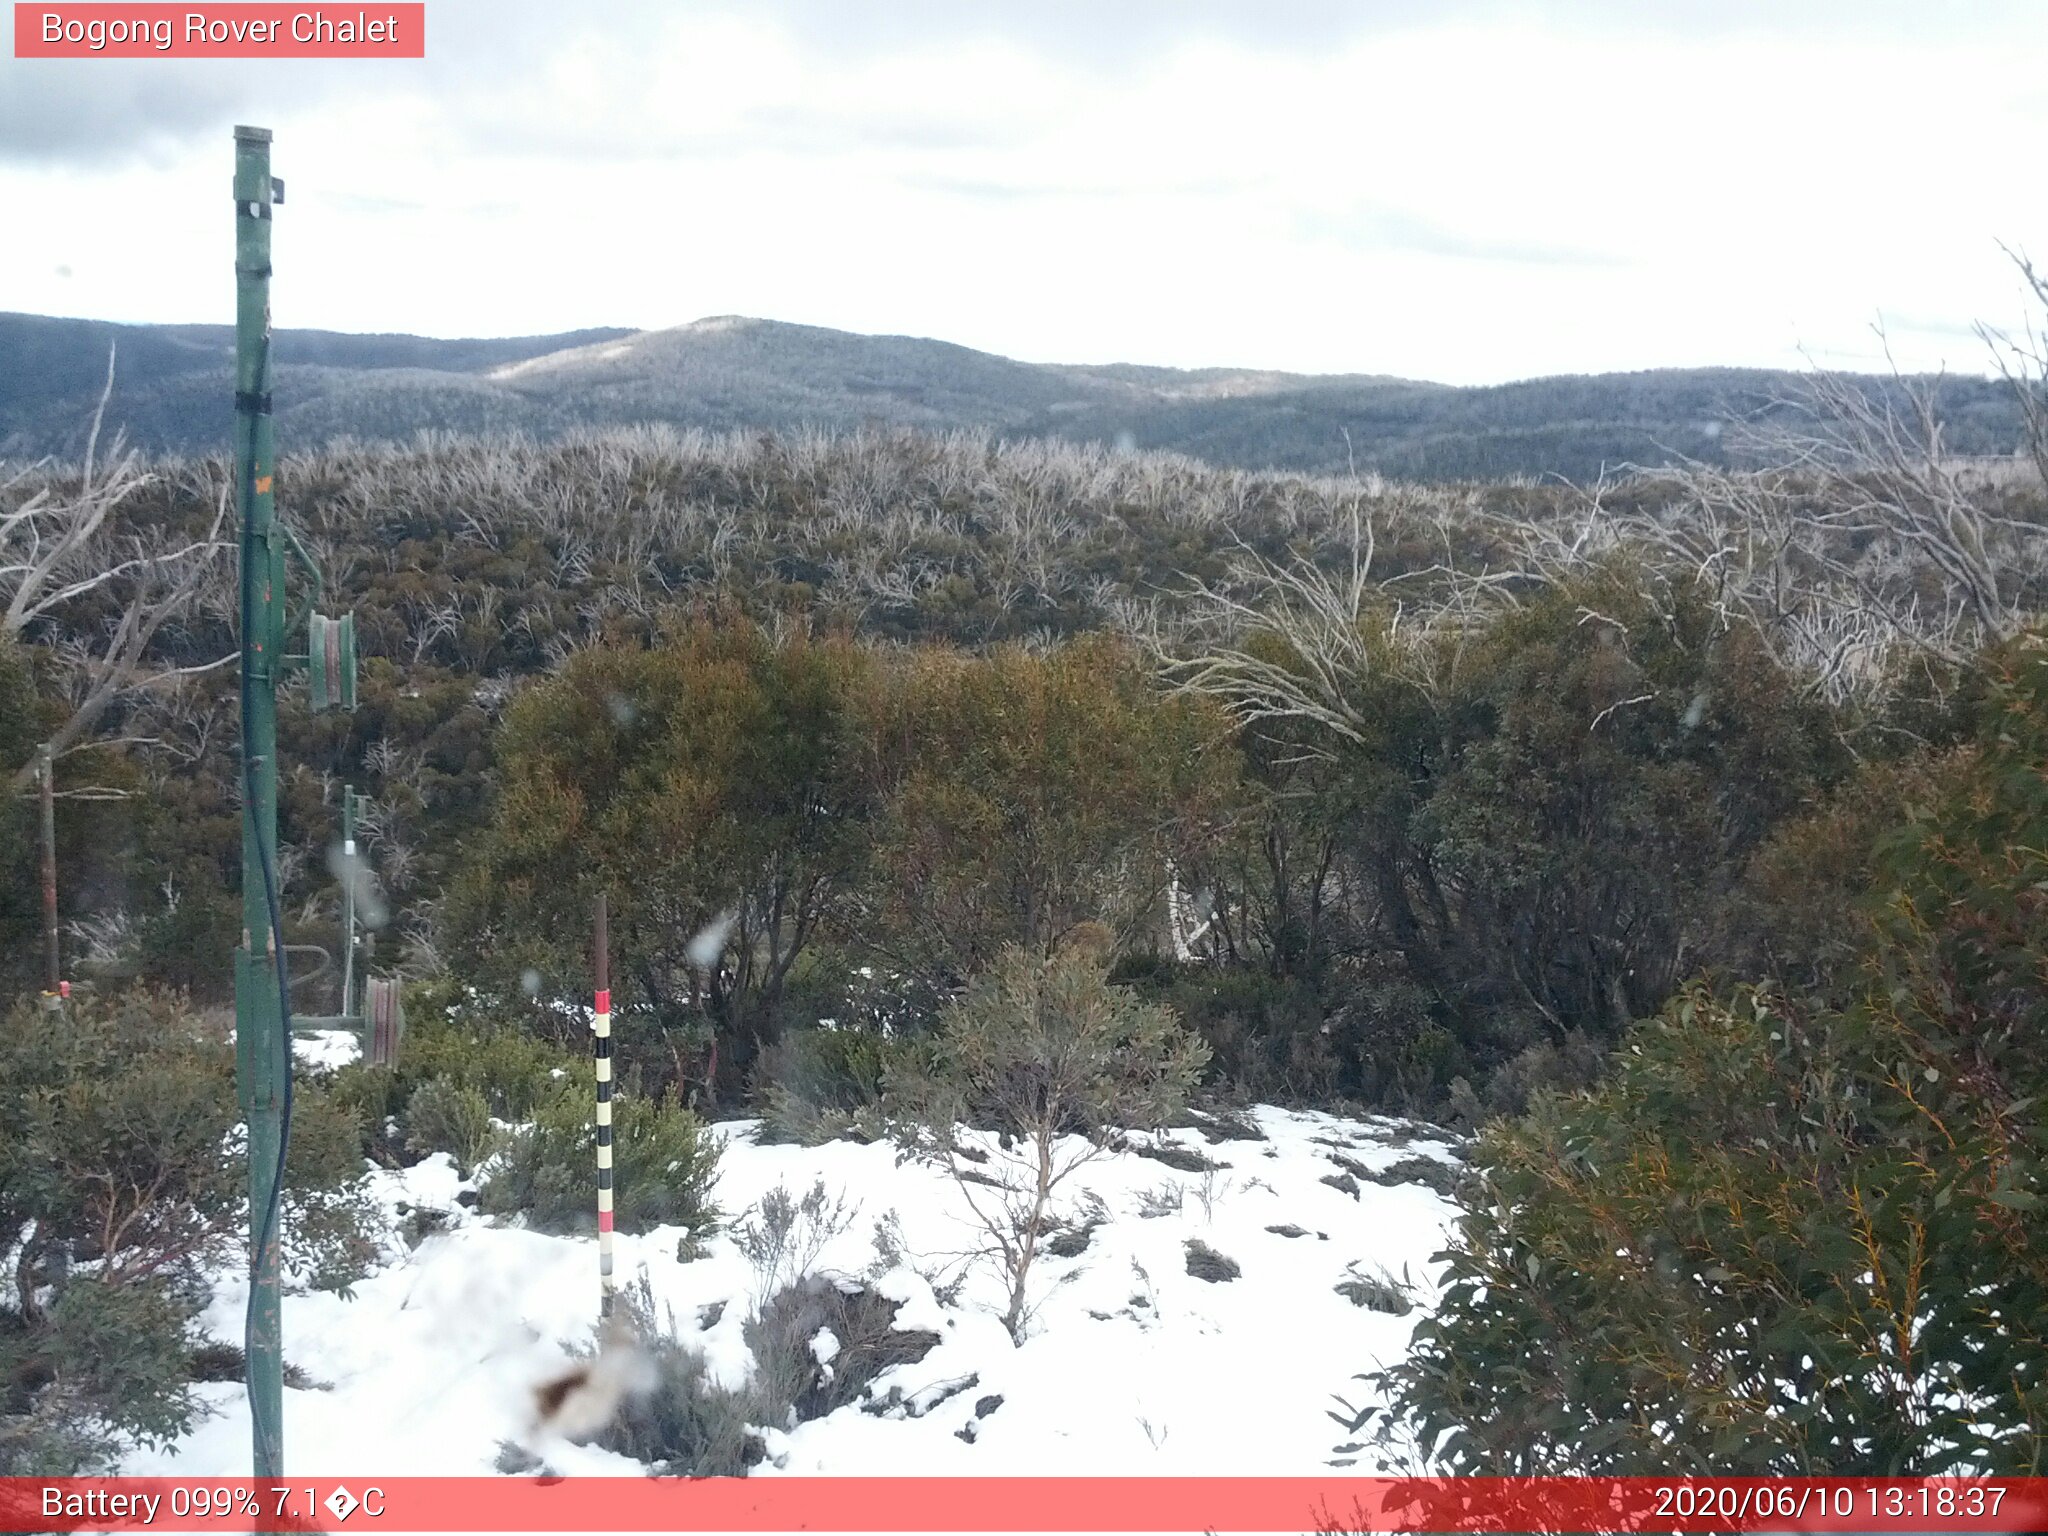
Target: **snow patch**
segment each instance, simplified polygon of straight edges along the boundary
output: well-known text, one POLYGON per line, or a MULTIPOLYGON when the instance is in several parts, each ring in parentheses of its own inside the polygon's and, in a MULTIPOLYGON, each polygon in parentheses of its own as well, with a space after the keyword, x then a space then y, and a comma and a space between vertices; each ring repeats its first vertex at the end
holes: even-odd
MULTIPOLYGON (((858 1280, 899 1306, 892 1326, 939 1336, 923 1359, 884 1371, 861 1403, 799 1425, 764 1429, 771 1458, 753 1474, 1318 1475, 1329 1470, 1332 1393, 1356 1396, 1355 1374, 1398 1361, 1438 1295, 1432 1255, 1447 1244, 1454 1207, 1422 1185, 1360 1183, 1357 1198, 1322 1183, 1335 1150, 1378 1172, 1405 1158, 1455 1161, 1454 1143, 1431 1127, 1264 1107, 1249 1112, 1266 1140, 1211 1143, 1194 1130, 1165 1138, 1221 1166, 1194 1174, 1130 1152, 1106 1157, 1078 1172, 1060 1213, 1075 1216, 1088 1195, 1106 1211, 1077 1257, 1040 1259, 1030 1287, 1032 1314, 1020 1344, 1001 1325, 1008 1286, 989 1266, 961 1261, 976 1239, 960 1189, 930 1167, 897 1163, 888 1145, 758 1146, 756 1120, 724 1121, 718 1200, 731 1223, 778 1183, 800 1193, 818 1179, 861 1207, 861 1218, 823 1248, 815 1272, 846 1284, 858 1280), (1412 1277, 1415 1311, 1401 1318, 1359 1307, 1335 1289, 1353 1267, 1412 1277), (1242 1267, 1233 1284, 1210 1284, 1186 1272, 1186 1243, 1196 1238, 1242 1267), (901 1257, 881 1270, 874 1223, 894 1214, 901 1257), (1141 1196, 1172 1183, 1185 1197, 1164 1215, 1140 1216, 1141 1196), (1002 1411, 963 1437, 977 1401, 1000 1395, 1002 1411), (1266 1230, 1291 1223, 1328 1240, 1266 1230)), ((530 1443, 534 1389, 595 1347, 600 1289, 595 1240, 553 1237, 479 1215, 459 1202, 471 1187, 444 1153, 408 1168, 372 1172, 371 1189, 398 1228, 409 1213, 438 1212, 434 1230, 410 1248, 394 1237, 385 1263, 344 1297, 298 1289, 283 1298, 285 1357, 319 1387, 285 1392, 286 1467, 296 1475, 490 1475, 503 1442, 530 1443)), ((745 1333, 758 1277, 730 1236, 715 1234, 686 1249, 682 1227, 615 1238, 620 1285, 646 1284, 658 1316, 703 1355, 712 1380, 736 1388, 756 1373, 745 1333)), ((199 1389, 212 1413, 172 1446, 131 1453, 122 1469, 131 1475, 226 1476, 246 1469, 250 1433, 243 1389, 220 1383, 199 1389)), ((217 1338, 240 1340, 247 1280, 233 1267, 218 1274, 201 1327, 217 1338)), ((531 1447, 563 1475, 620 1475, 644 1470, 606 1451, 563 1443, 531 1447)), ((808 1343, 821 1368, 843 1369, 849 1343, 822 1327, 808 1343)), ((1357 1453, 1356 1473, 1379 1471, 1369 1451, 1357 1453)))

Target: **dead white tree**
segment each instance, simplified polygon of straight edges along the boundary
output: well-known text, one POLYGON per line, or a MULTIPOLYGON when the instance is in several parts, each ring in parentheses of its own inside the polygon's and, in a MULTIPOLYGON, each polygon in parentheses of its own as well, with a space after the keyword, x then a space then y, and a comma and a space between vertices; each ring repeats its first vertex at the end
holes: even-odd
MULTIPOLYGON (((117 435, 103 462, 97 452, 114 376, 114 352, 110 349, 107 379, 94 413, 76 481, 61 477, 41 462, 0 478, 0 633, 41 645, 57 662, 70 713, 49 739, 57 756, 86 743, 111 708, 126 695, 233 659, 184 668, 151 665, 151 647, 164 625, 190 610, 206 584, 212 561, 227 546, 218 538, 229 509, 224 490, 206 535, 190 540, 121 528, 116 513, 154 479, 117 435)), ((33 761, 14 771, 9 790, 19 793, 34 779, 33 761)))
POLYGON ((2041 484, 2048 488, 2048 335, 2043 332, 2044 318, 2048 318, 2048 275, 2041 274, 2025 254, 2005 248, 2041 311, 2041 317, 2031 317, 2017 335, 1980 324, 1978 331, 1999 370, 2012 389, 2021 412, 2025 436, 2022 447, 2033 462, 2041 484))
POLYGON ((1981 648, 2019 630, 2048 598, 2048 525, 2037 512, 2015 511, 1949 451, 1939 405, 1939 382, 1893 375, 1885 386, 1816 370, 1799 396, 1776 403, 1764 422, 1741 434, 1741 452, 1757 468, 1731 469, 1692 461, 1658 473, 1618 498, 1604 485, 1588 493, 1577 511, 1558 521, 1503 520, 1496 529, 1518 565, 1544 582, 1560 582, 1592 560, 1627 549, 1639 556, 1650 579, 1706 595, 1724 622, 1752 627, 1785 666, 1815 692, 1835 702, 1876 698, 1915 660, 1964 667, 1981 648))
MULTIPOLYGON (((1364 512, 1356 486, 1313 553, 1280 562, 1243 546, 1224 580, 1190 583, 1183 592, 1189 627, 1145 637, 1164 674, 1176 687, 1213 696, 1246 725, 1288 720, 1308 725, 1303 753, 1321 757, 1369 735, 1374 704, 1362 683, 1378 675, 1433 696, 1460 668, 1463 641, 1535 591, 1568 587, 1600 567, 1625 563, 1644 598, 1673 618, 1679 602, 1705 599, 1725 627, 1747 626, 1808 690, 1834 703, 1875 702, 1913 666, 1939 681, 2048 606, 2048 514, 1972 474, 1947 448, 1936 382, 1894 375, 1881 386, 1822 371, 1742 437, 1747 469, 1692 462, 1593 485, 1564 508, 1506 513, 1449 499, 1407 508, 1383 491, 1364 512), (1444 551, 1438 563, 1377 581, 1372 575, 1373 518, 1417 522, 1433 522, 1444 551)), ((2048 463, 2044 350, 2039 342, 2009 348, 2000 361, 2020 393, 2033 451, 2048 463)), ((2047 304, 2048 281, 2021 267, 2047 304)))
POLYGON ((1361 685, 1381 677, 1435 699, 1462 657, 1457 638, 1484 620, 1499 588, 1491 577, 1426 580, 1401 589, 1373 577, 1377 535, 1373 515, 1355 498, 1329 550, 1282 563, 1240 544, 1225 580, 1191 580, 1179 595, 1187 612, 1171 627, 1154 620, 1138 637, 1173 690, 1209 696, 1247 727, 1290 720, 1313 728, 1293 739, 1303 758, 1332 758, 1341 743, 1360 744, 1373 732, 1375 706, 1361 685))

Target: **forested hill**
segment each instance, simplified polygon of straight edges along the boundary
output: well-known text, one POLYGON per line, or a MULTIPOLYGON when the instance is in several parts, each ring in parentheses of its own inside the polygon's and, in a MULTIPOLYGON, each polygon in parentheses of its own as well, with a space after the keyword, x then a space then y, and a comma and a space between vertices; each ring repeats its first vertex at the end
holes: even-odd
MULTIPOLYGON (((1766 410, 1798 385, 1793 374, 1710 368, 1551 378, 1467 389, 1370 374, 1300 375, 1254 370, 1027 364, 937 341, 724 316, 658 331, 593 330, 538 337, 468 340, 287 330, 276 335, 275 388, 281 438, 295 448, 344 439, 409 440, 423 430, 468 434, 516 431, 547 439, 574 428, 655 422, 703 428, 956 428, 1178 451, 1225 466, 1330 472, 1353 467, 1412 481, 1554 475, 1584 481, 1619 463, 1660 464, 1679 454, 1715 461, 1726 452, 1728 425, 1766 410)), ((228 443, 233 329, 215 325, 135 326, 0 313, 0 457, 70 456, 80 448, 112 343, 119 349, 110 423, 148 451, 210 452, 228 443)), ((1968 455, 2011 451, 2019 420, 2004 386, 1974 377, 1940 383, 1951 449, 1968 455)))

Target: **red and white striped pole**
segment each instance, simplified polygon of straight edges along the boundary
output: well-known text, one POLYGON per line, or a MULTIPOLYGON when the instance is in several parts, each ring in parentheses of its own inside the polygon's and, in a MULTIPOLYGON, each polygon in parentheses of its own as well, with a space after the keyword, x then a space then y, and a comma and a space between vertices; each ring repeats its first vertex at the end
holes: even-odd
POLYGON ((613 1182, 612 1073, 607 906, 606 895, 599 893, 596 906, 594 1044, 596 1095, 597 1187, 598 1242, 601 1285, 601 1318, 611 1317, 615 1288, 613 1242, 614 1225, 613 1182))

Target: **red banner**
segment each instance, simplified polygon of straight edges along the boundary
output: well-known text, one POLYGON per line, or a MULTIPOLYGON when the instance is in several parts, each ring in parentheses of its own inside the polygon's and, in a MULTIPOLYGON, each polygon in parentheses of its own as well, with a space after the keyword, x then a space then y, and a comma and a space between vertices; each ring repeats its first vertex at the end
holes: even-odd
POLYGON ((14 5, 14 53, 17 58, 220 58, 425 58, 425 3, 407 3, 377 3, 359 8, 258 3, 163 4, 67 3, 14 5))
POLYGON ((1515 1531, 1520 1532, 2015 1532, 2048 1530, 2048 1479, 1666 1478, 1597 1479, 1165 1478, 381 1478, 342 1479, 0 1479, 0 1528, 14 1532, 167 1531, 574 1532, 578 1531, 1105 1532, 1515 1531))

